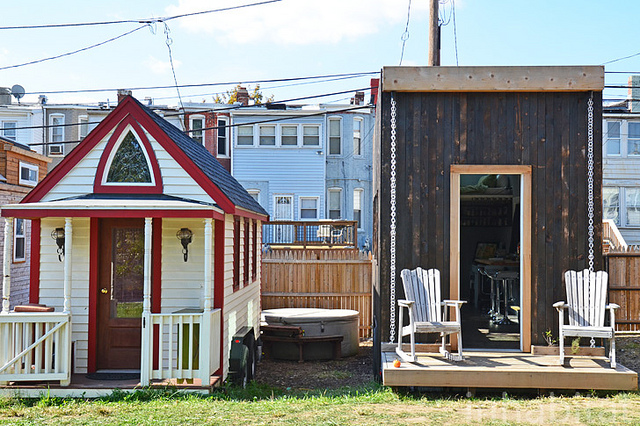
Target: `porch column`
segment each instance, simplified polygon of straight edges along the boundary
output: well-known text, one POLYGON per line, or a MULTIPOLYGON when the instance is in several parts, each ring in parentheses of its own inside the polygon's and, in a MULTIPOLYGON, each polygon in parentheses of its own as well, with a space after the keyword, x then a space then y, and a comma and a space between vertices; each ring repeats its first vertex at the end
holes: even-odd
POLYGON ((204 220, 205 227, 204 228, 204 284, 203 288, 204 306, 204 311, 207 312, 212 310, 213 305, 212 288, 213 290, 212 273, 212 261, 213 233, 212 219, 210 218, 204 220))
POLYGON ((142 333, 141 340, 141 386, 149 386, 151 375, 151 370, 153 363, 152 358, 151 343, 152 339, 151 332, 152 328, 150 311, 151 307, 151 273, 152 233, 152 218, 145 218, 144 233, 143 293, 142 333))
POLYGON ((204 220, 204 278, 203 289, 204 309, 200 331, 201 335, 200 337, 199 356, 200 361, 199 368, 197 375, 202 382, 202 386, 208 386, 210 381, 211 372, 211 361, 212 355, 211 351, 213 340, 220 338, 217 334, 212 332, 212 320, 213 316, 212 311, 213 304, 212 261, 213 232, 212 219, 208 218, 204 220))
POLYGON ((4 238, 3 279, 2 310, 2 314, 8 314, 10 306, 10 272, 12 255, 13 237, 13 218, 9 217, 5 217, 4 238))
POLYGON ((71 302, 72 256, 72 240, 73 234, 72 219, 68 217, 65 220, 64 233, 65 231, 64 254, 64 273, 63 290, 64 294, 63 313, 70 314, 71 312, 71 302))

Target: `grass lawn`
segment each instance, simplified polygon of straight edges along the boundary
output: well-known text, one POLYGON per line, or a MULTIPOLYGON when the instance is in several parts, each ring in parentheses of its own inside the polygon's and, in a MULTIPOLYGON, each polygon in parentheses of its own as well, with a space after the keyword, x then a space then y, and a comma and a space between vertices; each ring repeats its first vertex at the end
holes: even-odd
POLYGON ((44 397, 38 400, 0 399, 0 424, 30 424, 69 425, 114 424, 159 425, 226 424, 240 425, 251 424, 314 424, 333 425, 354 424, 358 425, 399 424, 594 424, 640 424, 640 393, 628 393, 602 395, 545 397, 521 396, 463 398, 448 394, 403 394, 372 384, 366 388, 317 393, 287 393, 271 388, 251 385, 246 390, 226 388, 209 397, 188 396, 170 391, 141 391, 132 395, 116 392, 111 397, 98 400, 66 400, 44 397))

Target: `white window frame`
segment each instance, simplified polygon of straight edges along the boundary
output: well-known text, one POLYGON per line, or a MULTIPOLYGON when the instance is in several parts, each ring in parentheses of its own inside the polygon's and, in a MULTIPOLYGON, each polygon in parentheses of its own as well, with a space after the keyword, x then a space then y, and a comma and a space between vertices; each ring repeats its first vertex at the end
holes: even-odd
POLYGON ((301 147, 304 148, 317 148, 321 147, 321 126, 318 124, 302 124, 301 135, 302 140, 301 143, 301 147), (305 144, 305 129, 307 128, 316 128, 317 130, 317 144, 305 144))
POLYGON ((241 124, 238 124, 237 131, 234 132, 235 136, 235 146, 240 148, 247 147, 251 147, 255 146, 256 142, 256 126, 252 124, 245 125, 241 124), (239 138, 248 138, 248 135, 240 135, 242 128, 251 128, 251 144, 239 144, 239 138))
POLYGON ((89 120, 88 115, 79 115, 78 118, 78 133, 79 139, 83 139, 88 135, 89 131, 89 120))
POLYGON ((363 125, 364 121, 362 117, 354 117, 353 122, 353 155, 356 157, 362 157, 362 135, 363 125), (359 125, 356 127, 356 123, 359 125), (356 140, 359 142, 356 144, 356 140), (356 147, 359 149, 356 151, 356 147))
POLYGON ((294 220, 294 196, 291 194, 273 194, 273 220, 277 221, 279 220, 290 221, 294 220), (288 198, 290 201, 289 214, 290 218, 286 218, 284 219, 276 217, 277 209, 277 202, 278 198, 288 198))
MULTIPOLYGON (((301 132, 300 125, 296 124, 278 124, 277 141, 277 145, 283 148, 296 148, 300 147, 301 141, 300 136, 301 138, 301 132), (296 128, 296 144, 286 144, 286 145, 282 143, 284 137, 293 137, 290 135, 284 136, 283 131, 284 127, 296 128)), ((318 147, 315 144, 314 147, 318 147)))
POLYGON ((327 218, 334 220, 339 220, 343 219, 343 200, 342 196, 343 192, 343 189, 339 187, 335 187, 331 188, 328 188, 327 193, 327 218), (331 213, 336 209, 331 209, 331 204, 332 194, 338 193, 339 210, 338 208, 338 218, 332 218, 331 213))
POLYGON ((119 136, 110 153, 107 159, 101 180, 101 186, 111 186, 115 187, 119 186, 154 187, 156 184, 154 170, 146 148, 141 139, 140 136, 131 125, 127 125, 123 131, 119 136), (150 172, 151 182, 108 182, 107 179, 115 156, 125 138, 130 131, 133 134, 143 153, 149 172, 150 172))
POLYGON ((4 137, 13 141, 17 141, 17 121, 11 121, 7 120, 2 122, 2 131, 3 137, 4 137), (12 131, 10 132, 14 135, 12 136, 11 136, 7 134, 7 130, 12 131), (7 124, 11 124, 14 126, 12 127, 6 128, 7 124))
POLYGON ((328 117, 327 132, 327 156, 341 156, 343 151, 343 144, 342 117, 334 117, 328 117), (331 135, 332 126, 332 122, 338 122, 339 137, 337 136, 339 140, 338 147, 338 153, 332 153, 332 145, 331 143, 332 139, 337 137, 331 135))
POLYGON ((605 120, 604 133, 603 154, 607 157, 622 157, 623 142, 622 135, 623 120, 605 120), (609 154, 607 151, 607 144, 610 139, 617 139, 619 142, 619 150, 618 154, 609 154), (620 134, 618 138, 609 138, 609 123, 620 123, 620 134))
POLYGON ((630 143, 632 140, 635 141, 640 142, 640 138, 636 137, 632 139, 631 137, 629 127, 630 129, 630 124, 636 124, 640 126, 640 121, 634 120, 630 121, 626 121, 627 133, 626 131, 625 137, 626 135, 627 155, 629 157, 636 158, 640 156, 640 153, 631 153, 630 150, 630 143))
POLYGON ((257 189, 248 189, 247 191, 259 204, 260 202, 260 193, 261 191, 257 189))
POLYGON ((26 220, 21 218, 14 218, 13 247, 13 262, 22 262, 26 261, 26 220), (17 242, 21 238, 23 241, 22 248, 23 252, 20 257, 17 251, 17 242), (18 233, 19 228, 18 221, 22 221, 22 234, 18 233))
POLYGON ((229 122, 227 117, 217 117, 217 130, 216 134, 217 138, 217 157, 228 158, 229 156, 229 134, 231 129, 228 125, 229 122), (220 150, 221 145, 224 146, 224 153, 221 153, 220 150), (222 137, 220 134, 221 130, 225 133, 222 137))
POLYGON ((36 186, 38 182, 39 176, 39 167, 36 165, 19 161, 19 184, 27 186, 36 186), (30 171, 35 171, 35 180, 27 179, 23 179, 22 174, 22 169, 26 169, 30 171))
MULTIPOLYGON (((319 211, 320 207, 319 203, 320 197, 316 196, 300 196, 298 202, 298 209, 299 217, 301 221, 311 221, 319 219, 319 211), (302 218, 302 212, 303 208, 302 207, 303 201, 308 200, 315 200, 315 217, 311 218, 302 218)), ((304 210, 309 210, 308 208, 304 210)))
POLYGON ((260 147, 265 147, 272 148, 278 146, 277 129, 277 125, 272 125, 262 124, 258 126, 258 143, 260 147), (262 144, 263 136, 270 139, 273 138, 273 144, 262 144), (262 135, 262 129, 273 129, 273 135, 269 134, 262 135))
POLYGON ((64 144, 60 142, 65 142, 65 115, 59 113, 49 114, 49 126, 57 126, 49 128, 49 133, 48 154, 51 156, 63 156, 65 153, 64 144), (54 141, 54 136, 58 131, 60 135, 60 141, 54 141), (60 122, 57 124, 53 123, 56 119, 60 119, 60 122))
POLYGON ((363 207, 364 193, 364 188, 355 188, 353 192, 353 220, 356 220, 355 214, 356 210, 356 194, 358 194, 360 207, 358 210, 360 215, 360 218, 358 222, 358 229, 361 230, 365 227, 363 226, 364 218, 364 211, 363 207))
POLYGON ((205 142, 205 131, 203 130, 206 126, 206 119, 204 115, 191 115, 189 118, 189 136, 196 141, 200 143, 204 146, 205 142), (194 131, 194 122, 200 121, 202 126, 200 130, 194 131), (201 138, 201 140, 198 139, 201 138))

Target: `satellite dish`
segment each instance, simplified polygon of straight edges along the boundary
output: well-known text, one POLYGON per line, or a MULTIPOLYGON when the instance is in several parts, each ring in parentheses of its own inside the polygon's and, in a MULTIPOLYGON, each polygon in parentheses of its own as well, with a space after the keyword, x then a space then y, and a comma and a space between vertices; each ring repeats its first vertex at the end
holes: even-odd
POLYGON ((11 91, 13 96, 17 99, 18 103, 20 103, 20 99, 25 95, 25 90, 21 85, 15 84, 17 85, 12 86, 11 91))

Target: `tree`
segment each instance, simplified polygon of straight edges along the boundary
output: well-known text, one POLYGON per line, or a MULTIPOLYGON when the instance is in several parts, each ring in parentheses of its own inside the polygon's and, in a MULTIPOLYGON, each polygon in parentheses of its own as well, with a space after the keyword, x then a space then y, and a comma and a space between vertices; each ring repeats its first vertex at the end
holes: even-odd
MULTIPOLYGON (((218 94, 212 98, 215 103, 220 103, 233 104, 238 101, 237 98, 238 91, 244 87, 238 84, 232 90, 228 90, 223 94, 218 94)), ((256 105, 260 105, 263 103, 264 95, 260 89, 260 85, 258 84, 251 90, 251 86, 247 86, 249 94, 249 99, 251 104, 256 105)), ((267 103, 274 101, 274 96, 272 93, 266 100, 267 103)))

